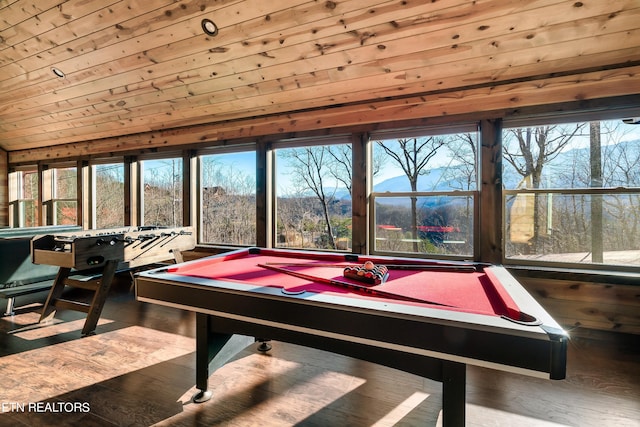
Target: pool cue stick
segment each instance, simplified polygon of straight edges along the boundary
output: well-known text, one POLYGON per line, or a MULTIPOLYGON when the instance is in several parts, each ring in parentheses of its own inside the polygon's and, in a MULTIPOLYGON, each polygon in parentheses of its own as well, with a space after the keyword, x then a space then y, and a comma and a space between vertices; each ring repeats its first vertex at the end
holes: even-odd
POLYGON ((257 264, 259 267, 296 277, 308 280, 359 291, 375 296, 384 297, 392 299, 423 303, 442 306, 453 307, 450 305, 431 301, 380 290, 369 287, 335 279, 329 279, 310 275, 303 273, 282 268, 267 264, 257 264))
MULTIPOLYGON (((391 270, 411 270, 434 271, 468 272, 475 272, 476 268, 472 265, 434 264, 436 265, 406 264, 379 264, 384 266, 391 270)), ((333 264, 311 263, 284 263, 268 262, 263 265, 299 267, 319 267, 336 268, 357 267, 363 264, 333 264)))

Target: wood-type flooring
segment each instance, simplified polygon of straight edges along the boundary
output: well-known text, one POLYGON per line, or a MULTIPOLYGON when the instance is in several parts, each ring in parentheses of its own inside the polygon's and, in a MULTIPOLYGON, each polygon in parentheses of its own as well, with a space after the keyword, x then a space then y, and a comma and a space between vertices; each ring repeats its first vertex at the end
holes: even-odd
MULTIPOLYGON (((180 310, 137 302, 128 286, 116 286, 108 300, 94 336, 80 337, 85 315, 74 312, 60 312, 52 323, 38 324, 40 304, 47 295, 38 294, 19 299, 18 304, 27 305, 14 316, 0 318, 0 426, 312 426, 436 426, 441 424, 441 384, 407 373, 331 353, 274 341, 273 350, 263 355, 252 346, 240 353, 222 368, 212 374, 209 381, 214 398, 203 404, 192 403, 190 399, 195 391, 195 361, 194 314, 180 310)), ((568 379, 561 381, 544 380, 477 367, 467 368, 467 426, 525 426, 640 427, 640 341, 637 336, 574 331, 569 348, 568 379)))

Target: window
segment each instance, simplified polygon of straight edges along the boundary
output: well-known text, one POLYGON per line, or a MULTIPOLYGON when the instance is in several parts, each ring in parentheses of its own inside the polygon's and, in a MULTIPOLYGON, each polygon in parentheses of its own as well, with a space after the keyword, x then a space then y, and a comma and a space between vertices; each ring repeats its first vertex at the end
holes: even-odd
POLYGON ((100 164, 91 166, 93 170, 94 184, 93 192, 94 198, 94 218, 95 228, 102 229, 106 228, 119 227, 124 225, 124 167, 123 163, 111 163, 109 164, 100 164))
POLYGON ((627 124, 620 120, 553 124, 538 124, 521 127, 506 127, 503 131, 503 180, 505 188, 505 259, 518 261, 569 264, 610 264, 640 266, 640 126, 627 124))
POLYGON ((200 241, 207 243, 239 245, 256 245, 256 154, 254 150, 244 152, 221 152, 200 156, 201 181, 200 198, 201 211, 200 218, 200 241))
POLYGON ((9 174, 9 198, 11 214, 10 217, 10 227, 33 227, 39 225, 39 215, 40 215, 38 191, 38 174, 37 169, 29 169, 27 170, 20 170, 9 174))
POLYGON ((43 202, 47 208, 47 224, 54 225, 78 225, 77 179, 77 167, 52 167, 44 172, 44 189, 43 202))
POLYGON ((372 155, 372 176, 373 190, 370 203, 372 223, 370 232, 373 251, 380 253, 393 252, 451 256, 474 256, 474 209, 477 191, 478 163, 477 147, 478 143, 477 126, 473 125, 454 133, 446 129, 433 129, 376 133, 371 135, 372 155))
POLYGON ((351 194, 352 148, 347 138, 336 137, 329 140, 291 141, 279 143, 274 151, 276 178, 275 182, 276 210, 276 247, 321 249, 346 251, 351 250, 351 221, 352 215, 351 194))
POLYGON ((183 222, 183 158, 166 158, 168 159, 148 160, 141 161, 143 193, 143 225, 174 227, 182 226, 183 222))

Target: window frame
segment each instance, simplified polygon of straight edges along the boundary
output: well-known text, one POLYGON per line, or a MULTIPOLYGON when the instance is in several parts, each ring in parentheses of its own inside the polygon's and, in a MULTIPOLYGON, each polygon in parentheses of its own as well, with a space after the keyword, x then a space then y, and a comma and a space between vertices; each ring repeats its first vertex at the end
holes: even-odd
MULTIPOLYGON (((517 189, 507 189, 502 186, 501 194, 502 218, 501 224, 499 224, 502 236, 502 263, 511 268, 527 268, 531 270, 569 271, 584 271, 592 273, 618 271, 624 273, 640 273, 640 265, 636 266, 616 264, 596 263, 581 263, 554 261, 541 261, 507 257, 507 242, 508 232, 506 210, 507 197, 522 194, 560 194, 583 195, 612 194, 635 194, 640 195, 640 187, 628 187, 624 186, 614 187, 553 188, 533 189, 529 188, 517 189)), ((582 123, 622 120, 627 117, 640 117, 640 109, 634 108, 625 109, 613 109, 604 111, 572 112, 557 114, 545 114, 503 119, 499 139, 503 141, 503 133, 509 129, 528 127, 582 123)), ((504 149, 501 144, 500 156, 504 159, 504 149)), ((499 170, 500 178, 504 170, 499 170)))
MULTIPOLYGON (((259 162, 259 150, 256 142, 244 142, 236 145, 223 145, 208 147, 199 150, 195 153, 197 167, 194 176, 196 180, 197 196, 192 200, 195 205, 193 208, 196 213, 195 219, 197 224, 197 239, 198 243, 204 246, 221 247, 235 248, 253 246, 257 246, 258 234, 258 228, 257 207, 256 210, 255 223, 256 231, 256 244, 252 245, 243 245, 220 242, 205 242, 203 236, 203 229, 202 224, 204 212, 203 213, 204 205, 203 200, 204 190, 204 186, 202 157, 205 156, 231 154, 247 152, 255 152, 255 168, 259 162)), ((256 204, 259 190, 257 185, 258 177, 256 171, 256 184, 255 188, 256 196, 256 204)))
POLYGON ((368 227, 367 236, 369 252, 374 255, 401 256, 412 258, 425 258, 457 260, 477 259, 479 255, 479 234, 480 194, 482 166, 482 155, 481 151, 482 137, 480 122, 476 121, 465 121, 458 123, 454 123, 450 125, 439 125, 420 127, 389 129, 371 132, 368 136, 368 167, 367 178, 370 183, 367 193, 368 205, 368 227), (475 170, 476 188, 472 190, 465 190, 401 192, 373 192, 373 152, 375 141, 380 140, 461 134, 472 133, 476 134, 476 161, 475 170), (471 234, 473 237, 472 254, 461 255, 449 254, 440 254, 416 252, 393 252, 376 249, 376 214, 375 200, 379 197, 428 197, 437 195, 470 196, 473 201, 473 213, 471 234))
POLYGON ((89 177, 90 183, 88 184, 89 194, 85 196, 89 198, 89 224, 91 229, 99 229, 97 223, 97 200, 98 196, 97 185, 97 167, 105 165, 119 165, 122 167, 123 177, 123 224, 120 224, 120 227, 124 227, 127 221, 126 214, 126 201, 124 200, 126 193, 126 187, 128 184, 126 181, 126 164, 123 158, 119 157, 112 157, 114 158, 93 159, 88 166, 90 170, 89 177))
POLYGON ((16 228, 21 228, 26 227, 24 202, 31 202, 34 204, 35 214, 35 223, 31 226, 38 226, 42 215, 40 191, 39 190, 41 178, 36 165, 15 168, 8 176, 8 198, 9 220, 9 227, 16 228), (24 178, 25 174, 35 174, 37 180, 36 185, 36 193, 34 198, 26 198, 24 192, 24 178))
POLYGON ((75 203, 76 219, 74 226, 82 223, 82 218, 80 217, 81 209, 81 200, 79 200, 82 194, 81 190, 78 186, 81 172, 82 173, 77 162, 62 162, 49 164, 44 168, 40 177, 42 180, 42 187, 43 191, 41 196, 42 206, 45 211, 43 217, 45 221, 45 225, 62 225, 58 223, 57 204, 68 202, 75 203), (63 198, 58 196, 58 189, 57 184, 59 171, 65 169, 75 169, 75 198, 71 198, 67 197, 63 198))
POLYGON ((184 225, 184 215, 185 205, 192 203, 189 199, 185 200, 184 187, 189 178, 186 174, 187 168, 185 157, 182 151, 164 151, 159 153, 147 154, 140 156, 136 159, 138 178, 137 180, 138 184, 137 188, 139 208, 139 217, 137 220, 141 226, 150 225, 154 226, 160 224, 147 224, 145 217, 145 180, 144 176, 145 172, 145 162, 152 161, 172 160, 176 159, 181 162, 180 168, 181 170, 180 190, 182 198, 182 209, 180 209, 180 217, 179 224, 174 224, 170 226, 180 226, 184 225))
MULTIPOLYGON (((269 149, 267 151, 267 172, 268 182, 267 187, 268 211, 267 215, 269 224, 268 243, 269 247, 278 248, 290 248, 284 246, 280 246, 277 240, 278 236, 277 224, 278 220, 278 193, 277 189, 278 181, 277 177, 278 173, 277 168, 277 151, 281 150, 319 146, 343 145, 350 144, 352 151, 352 170, 353 168, 353 158, 354 142, 352 133, 338 133, 330 135, 287 138, 282 138, 271 141, 269 149)), ((318 251, 326 251, 329 249, 303 247, 289 247, 295 250, 318 251)), ((353 249, 353 230, 347 247, 353 249)), ((352 194, 351 213, 351 220, 353 223, 353 196, 352 194)), ((349 253, 349 250, 339 251, 349 253)))

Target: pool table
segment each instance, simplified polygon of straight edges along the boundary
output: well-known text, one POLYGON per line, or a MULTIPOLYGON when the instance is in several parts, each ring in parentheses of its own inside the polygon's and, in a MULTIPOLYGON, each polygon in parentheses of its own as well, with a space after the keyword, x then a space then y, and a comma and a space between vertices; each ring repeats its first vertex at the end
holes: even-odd
POLYGON ((136 299, 142 301, 194 311, 196 315, 196 402, 209 400, 208 379, 211 371, 221 366, 249 343, 261 341, 261 350, 268 349, 272 339, 329 351, 373 362, 443 382, 443 425, 464 425, 466 365, 474 365, 556 380, 565 378, 568 335, 504 267, 486 264, 277 249, 248 248, 139 273, 136 279, 136 299), (376 268, 383 266, 388 274, 373 284, 345 276, 345 268, 367 272, 367 261, 373 262, 376 268))

